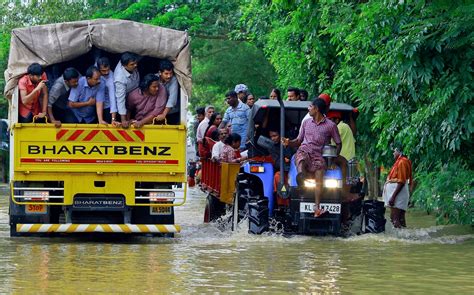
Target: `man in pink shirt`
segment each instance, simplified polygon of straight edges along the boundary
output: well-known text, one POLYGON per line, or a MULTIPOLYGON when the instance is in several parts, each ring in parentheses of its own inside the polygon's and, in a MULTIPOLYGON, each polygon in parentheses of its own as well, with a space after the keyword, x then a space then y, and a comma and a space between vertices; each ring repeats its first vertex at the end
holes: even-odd
POLYGON ((317 97, 308 108, 310 119, 303 121, 298 137, 292 141, 287 138, 282 138, 282 143, 286 146, 295 147, 299 147, 295 155, 297 168, 299 175, 303 175, 309 173, 315 176, 316 185, 315 192, 315 218, 326 212, 324 212, 319 208, 324 174, 326 168, 326 164, 322 154, 323 145, 330 144, 332 138, 336 144, 338 156, 342 146, 338 129, 336 124, 325 117, 326 107, 325 101, 317 97))
POLYGON ((41 66, 37 63, 32 63, 27 70, 27 74, 20 78, 18 85, 20 94, 19 99, 19 114, 18 123, 28 123, 32 122, 34 116, 38 116, 40 118, 44 118, 47 112, 48 98, 48 92, 46 84, 47 78, 41 66), (40 102, 40 97, 41 99, 41 105, 40 102))
MULTIPOLYGON (((128 109, 127 116, 131 116, 135 119, 131 123, 137 128, 138 128, 146 124, 152 123, 153 119, 164 112, 167 100, 167 93, 165 88, 159 82, 159 77, 153 74, 149 74, 145 76, 140 84, 140 87, 134 90, 128 95, 127 102, 128 109)), ((126 119, 130 121, 130 118, 126 119)))

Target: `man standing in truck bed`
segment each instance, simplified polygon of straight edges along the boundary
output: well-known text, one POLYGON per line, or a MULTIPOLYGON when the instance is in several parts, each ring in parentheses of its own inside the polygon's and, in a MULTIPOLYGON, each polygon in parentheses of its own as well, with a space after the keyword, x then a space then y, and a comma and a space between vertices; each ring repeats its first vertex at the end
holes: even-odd
POLYGON ((28 123, 32 122, 34 115, 42 118, 46 116, 48 97, 48 91, 46 85, 47 78, 41 66, 37 63, 33 63, 28 67, 27 72, 18 82, 18 86, 20 94, 19 101, 19 117, 18 119, 19 123, 28 123), (40 96, 42 98, 42 102, 40 106, 40 96))
POLYGON ((79 72, 73 68, 67 68, 64 72, 62 76, 57 79, 54 83, 51 89, 49 94, 48 105, 48 115, 52 123, 53 123, 57 126, 60 126, 61 122, 66 123, 77 123, 77 119, 72 111, 68 106, 68 98, 70 94, 71 89, 77 87, 80 76, 79 72))
POLYGON ((85 77, 81 77, 76 88, 71 89, 69 97, 69 106, 73 111, 79 123, 85 123, 89 124, 97 122, 96 111, 96 100, 103 101, 105 93, 105 84, 100 83, 101 75, 98 68, 94 66, 92 66, 87 69, 85 77))
POLYGON ((114 71, 114 78, 115 94, 118 112, 120 116, 121 120, 121 125, 125 128, 129 127, 129 122, 127 120, 126 97, 130 92, 139 87, 140 80, 140 76, 137 68, 138 66, 138 61, 139 57, 135 54, 130 52, 126 52, 122 54, 120 62, 117 65, 114 71))
POLYGON ((179 112, 180 108, 179 93, 179 85, 176 77, 173 72, 174 68, 173 64, 168 60, 162 60, 159 65, 159 71, 157 75, 160 79, 160 84, 164 86, 168 95, 166 107, 163 113, 158 116, 158 121, 163 121, 161 120, 167 119, 167 124, 179 124, 180 115, 179 112))

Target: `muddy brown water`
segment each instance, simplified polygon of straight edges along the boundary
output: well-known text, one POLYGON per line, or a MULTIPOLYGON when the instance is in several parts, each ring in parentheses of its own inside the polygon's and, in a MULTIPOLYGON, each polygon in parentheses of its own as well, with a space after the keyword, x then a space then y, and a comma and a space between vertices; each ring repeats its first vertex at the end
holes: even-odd
POLYGON ((420 212, 410 212, 408 216, 409 229, 396 231, 389 228, 385 234, 359 236, 351 238, 284 237, 280 235, 255 236, 247 234, 245 228, 236 232, 222 231, 214 224, 203 224, 202 219, 205 197, 198 189, 191 189, 186 205, 176 209, 176 223, 182 225, 183 231, 172 239, 144 237, 136 238, 93 238, 87 237, 25 238, 9 238, 7 189, 3 187, 1 191, 0 212, 0 293, 62 293, 184 293, 255 293, 266 292, 270 293, 391 294, 417 293, 422 294, 474 294, 474 230, 469 226, 436 226, 433 217, 420 212))

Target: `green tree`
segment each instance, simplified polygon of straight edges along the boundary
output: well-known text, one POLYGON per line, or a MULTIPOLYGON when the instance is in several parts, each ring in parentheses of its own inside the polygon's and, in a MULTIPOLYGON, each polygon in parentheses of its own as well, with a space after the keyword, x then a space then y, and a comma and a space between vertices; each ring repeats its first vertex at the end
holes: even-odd
POLYGON ((142 1, 128 1, 126 6, 120 0, 104 7, 101 2, 93 5, 97 10, 93 17, 108 17, 132 20, 175 29, 188 31, 192 39, 191 45, 193 61, 193 93, 190 100, 191 109, 209 104, 215 105, 218 109, 223 110, 226 106, 223 99, 226 92, 234 88, 236 84, 245 83, 256 96, 267 95, 275 80, 276 74, 273 68, 267 60, 262 51, 242 37, 237 39, 235 29, 241 16, 240 7, 244 1, 235 0, 229 1, 219 1, 215 0, 203 1, 163 1, 146 0, 142 1))
MULTIPOLYGON (((62 22, 86 19, 90 16, 89 11, 82 1, 54 0, 45 0, 43 1, 33 0, 26 4, 22 4, 22 1, 1 1, 0 6, 1 23, 0 32, 0 70, 3 73, 7 67, 9 51, 10 38, 12 29, 22 27, 58 22, 62 22)), ((8 103, 2 92, 0 95, 0 117, 4 119, 7 115, 8 103)), ((5 83, 3 75, 0 75, 0 89, 4 89, 5 83)))
MULTIPOLYGON (((248 32, 248 36, 263 48, 278 73, 278 85, 284 87, 295 84, 317 92, 328 91, 337 101, 348 102, 356 105, 360 108, 358 143, 360 156, 369 162, 388 166, 392 163, 390 147, 394 142, 403 143, 406 151, 414 161, 421 185, 429 185, 424 177, 425 173, 444 173, 451 164, 472 171, 473 165, 472 157, 463 151, 472 150, 472 138, 474 119, 472 96, 473 80, 473 32, 474 16, 473 5, 465 1, 440 2, 410 1, 344 1, 336 5, 331 1, 263 1, 253 0, 244 10, 242 25, 248 32), (267 25, 259 27, 263 20, 267 25)), ((445 184, 449 189, 451 199, 459 190, 459 184, 453 181, 445 184)), ((418 196, 426 199, 432 196, 418 196)), ((441 216, 445 210, 439 210, 441 216)))

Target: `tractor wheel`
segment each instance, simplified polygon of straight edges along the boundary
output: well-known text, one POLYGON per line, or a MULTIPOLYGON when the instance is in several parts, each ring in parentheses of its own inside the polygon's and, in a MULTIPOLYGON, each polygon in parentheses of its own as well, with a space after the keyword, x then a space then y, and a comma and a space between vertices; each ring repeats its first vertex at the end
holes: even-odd
POLYGON ((214 222, 215 221, 223 215, 224 211, 225 205, 222 203, 217 199, 211 195, 209 194, 206 199, 206 202, 204 214, 204 223, 214 222))
POLYGON ((259 200, 248 203, 248 209, 249 229, 249 233, 254 234, 261 234, 265 232, 269 231, 269 218, 268 199, 264 198, 259 199, 259 200))

